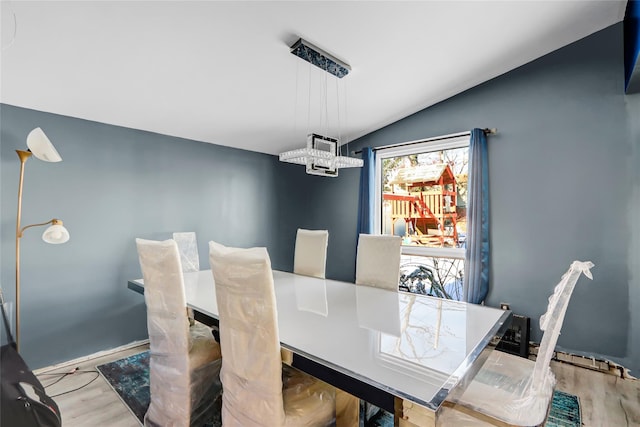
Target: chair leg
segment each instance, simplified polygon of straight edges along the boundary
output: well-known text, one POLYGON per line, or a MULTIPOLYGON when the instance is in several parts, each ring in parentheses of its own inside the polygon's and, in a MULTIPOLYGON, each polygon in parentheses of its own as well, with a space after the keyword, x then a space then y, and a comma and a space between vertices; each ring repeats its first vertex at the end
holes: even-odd
POLYGON ((192 326, 195 324, 194 312, 192 308, 187 307, 187 316, 189 321, 189 325, 192 326))
POLYGON ((336 427, 352 427, 360 425, 360 399, 340 389, 335 388, 336 398, 336 427))
POLYGON ((281 355, 282 363, 291 366, 293 361, 293 354, 290 350, 283 348, 281 348, 280 353, 281 351, 281 355))
POLYGON ((458 411, 482 421, 498 427, 519 427, 512 424, 506 423, 502 421, 487 415, 474 410, 465 406, 452 403, 448 402, 444 402, 443 405, 453 410, 458 411))
POLYGON ((436 413, 410 401, 397 397, 396 396, 394 406, 394 426, 399 427, 436 427, 436 413))

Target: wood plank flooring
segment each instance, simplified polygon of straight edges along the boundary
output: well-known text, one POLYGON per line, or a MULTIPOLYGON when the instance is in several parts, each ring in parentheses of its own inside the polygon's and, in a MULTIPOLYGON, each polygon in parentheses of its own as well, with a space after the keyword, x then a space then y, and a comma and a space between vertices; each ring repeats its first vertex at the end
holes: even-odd
MULTIPOLYGON (((640 380, 622 379, 618 377, 558 362, 552 362, 552 367, 557 379, 556 389, 577 395, 580 399, 584 427, 640 427, 640 380)), ((139 427, 139 422, 102 377, 98 378, 82 389, 53 398, 61 409, 64 427, 85 427, 89 426, 110 427, 139 427)), ((107 355, 89 359, 80 363, 57 366, 55 370, 40 369, 36 374, 44 385, 51 384, 59 378, 61 373, 69 372, 74 368, 79 368, 77 372, 66 376, 57 383, 47 388, 48 395, 53 395, 77 388, 89 382, 99 374, 85 371, 96 371, 95 366, 146 350, 149 346, 146 344, 107 355)))
POLYGON ((552 367, 557 379, 556 389, 577 395, 580 399, 583 423, 584 427, 605 427, 640 426, 640 380, 623 379, 616 376, 573 366, 565 363, 557 362, 552 362, 552 367))
POLYGON ((37 376, 46 388, 47 394, 52 396, 89 384, 79 390, 66 394, 60 395, 54 399, 60 408, 64 427, 85 427, 89 426, 102 427, 137 427, 141 425, 125 404, 121 400, 117 394, 98 372, 96 366, 141 352, 149 348, 147 343, 139 346, 117 352, 109 355, 92 358, 78 363, 62 364, 54 370, 38 369, 37 376), (72 374, 67 375, 57 383, 47 387, 47 386, 60 378, 61 374, 67 373, 75 368, 79 369, 72 374))

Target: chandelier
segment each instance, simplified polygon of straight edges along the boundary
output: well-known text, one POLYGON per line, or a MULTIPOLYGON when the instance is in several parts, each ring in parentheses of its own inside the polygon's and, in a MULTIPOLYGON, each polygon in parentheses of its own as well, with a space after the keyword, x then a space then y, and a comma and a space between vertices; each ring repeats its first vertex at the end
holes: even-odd
MULTIPOLYGON (((308 133, 306 147, 285 152, 279 155, 279 161, 307 166, 305 171, 309 174, 324 176, 337 177, 339 168, 363 167, 363 160, 356 158, 341 155, 339 151, 340 139, 315 133, 308 133)), ((348 74, 350 70, 349 66, 303 39, 299 39, 291 48, 291 53, 329 73, 337 78, 342 78, 348 74)), ((327 98, 325 95, 325 103, 327 98)))

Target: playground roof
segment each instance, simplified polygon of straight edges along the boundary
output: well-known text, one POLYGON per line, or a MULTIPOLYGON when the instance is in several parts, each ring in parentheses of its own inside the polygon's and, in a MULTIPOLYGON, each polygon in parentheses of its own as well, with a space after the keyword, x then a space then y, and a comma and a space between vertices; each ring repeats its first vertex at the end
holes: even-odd
POLYGON ((448 164, 434 164, 430 165, 422 165, 398 169, 396 176, 391 180, 390 184, 405 184, 411 186, 415 186, 422 185, 427 186, 429 185, 448 184, 456 182, 453 172, 448 164), (442 182, 440 182, 441 176, 442 178, 442 182))

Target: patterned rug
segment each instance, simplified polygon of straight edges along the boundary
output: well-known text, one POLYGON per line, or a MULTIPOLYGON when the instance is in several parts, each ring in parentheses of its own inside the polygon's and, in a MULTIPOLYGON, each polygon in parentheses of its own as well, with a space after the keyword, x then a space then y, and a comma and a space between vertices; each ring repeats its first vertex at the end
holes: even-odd
MULTIPOLYGON (((116 361, 97 366, 98 370, 116 392, 125 404, 142 424, 150 402, 149 373, 149 351, 145 351, 116 361)), ((217 409, 216 413, 210 421, 206 423, 203 427, 221 427, 220 411, 221 405, 221 398, 218 398, 215 403, 217 409)))
MULTIPOLYGON (((97 366, 98 370, 117 393, 126 405, 142 424, 150 401, 149 382, 149 350, 116 361, 97 366)), ((579 400, 577 396, 560 391, 554 391, 552 406, 545 427, 581 427, 581 417, 579 400)), ((366 423, 368 427, 393 427, 393 414, 382 411, 366 423)), ((220 411, 218 410, 213 419, 203 427, 221 427, 220 411)), ((221 405, 221 399, 217 399, 216 404, 219 409, 221 405)))
POLYGON ((579 427, 582 425, 581 420, 580 404, 577 396, 556 390, 553 396, 552 406, 549 415, 545 424, 546 427, 579 427))

